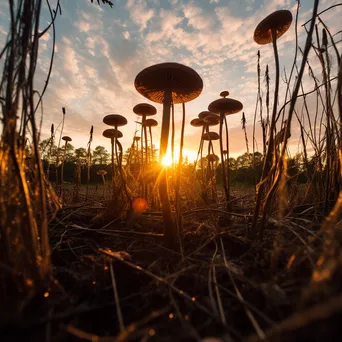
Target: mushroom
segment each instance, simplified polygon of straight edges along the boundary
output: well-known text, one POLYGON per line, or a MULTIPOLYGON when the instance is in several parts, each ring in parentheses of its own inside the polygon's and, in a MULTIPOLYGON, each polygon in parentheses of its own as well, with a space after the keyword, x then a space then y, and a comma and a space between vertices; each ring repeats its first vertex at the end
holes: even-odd
POLYGON ((105 183, 106 185, 105 177, 104 177, 107 173, 107 171, 105 170, 99 170, 98 172, 97 170, 97 175, 101 176, 103 183, 104 186, 103 191, 103 198, 105 195, 105 183))
POLYGON ((143 124, 144 128, 148 127, 149 128, 150 142, 150 147, 152 158, 151 157, 152 162, 154 161, 153 150, 152 130, 152 127, 156 127, 158 124, 158 122, 156 120, 152 119, 146 119, 144 123, 143 124))
MULTIPOLYGON (((207 131, 209 132, 205 132, 202 136, 202 140, 204 141, 208 141, 208 155, 214 154, 213 145, 212 146, 212 141, 216 141, 220 139, 219 133, 207 131)), ((207 159, 207 178, 209 178, 211 182, 212 195, 214 200, 216 199, 216 189, 215 191, 216 185, 213 181, 213 173, 214 169, 213 167, 213 163, 210 162, 208 158, 207 159)))
POLYGON ((216 154, 212 153, 206 156, 206 158, 208 162, 208 176, 210 181, 212 193, 212 199, 216 201, 217 194, 216 185, 216 172, 217 164, 219 160, 219 158, 216 154))
POLYGON ((141 145, 141 149, 142 165, 144 165, 143 148, 143 141, 145 140, 145 155, 146 165, 148 161, 148 148, 147 133, 146 126, 144 126, 145 121, 147 116, 152 116, 156 114, 157 112, 156 108, 152 105, 145 103, 139 103, 141 104, 137 104, 133 109, 133 112, 137 115, 142 117, 141 126, 142 124, 141 131, 141 137, 142 141, 141 145))
POLYGON ((257 223, 261 201, 264 192, 265 178, 271 166, 272 154, 274 150, 274 134, 276 122, 278 94, 279 90, 279 82, 280 76, 279 59, 277 47, 277 39, 281 37, 289 28, 292 22, 292 15, 290 11, 286 10, 280 10, 272 13, 259 23, 254 32, 254 40, 257 44, 262 45, 272 43, 274 52, 276 75, 274 97, 271 121, 270 126, 268 144, 260 181, 260 186, 258 191, 252 224, 252 228, 255 228, 257 223))
POLYGON ((90 180, 91 162, 91 144, 93 137, 93 125, 92 125, 90 130, 90 134, 88 143, 87 148, 87 179, 86 196, 86 201, 88 198, 89 186, 90 180))
MULTIPOLYGON (((114 134, 114 141, 115 155, 118 163, 118 167, 122 180, 124 183, 124 187, 128 200, 131 201, 130 197, 128 195, 124 178, 122 171, 120 159, 119 160, 118 155, 117 146, 119 146, 120 150, 122 150, 122 146, 121 145, 118 141, 117 139, 121 137, 122 137, 122 132, 118 131, 118 127, 121 127, 126 125, 127 124, 127 120, 124 116, 117 114, 109 114, 103 118, 103 122, 108 125, 114 127, 114 130, 118 132, 114 134)), ((112 166, 114 165, 113 148, 113 144, 112 147, 112 166)), ((114 195, 114 172, 113 174, 113 197, 114 195)), ((122 157, 122 152, 121 155, 122 157)))
POLYGON ((64 153, 62 162, 61 173, 61 193, 62 195, 62 190, 64 178, 64 164, 66 156, 66 150, 68 142, 70 142, 73 140, 68 136, 63 136, 62 139, 63 140, 65 141, 64 149, 64 153))
MULTIPOLYGON (((118 131, 118 127, 121 127, 126 125, 127 124, 127 120, 124 116, 117 114, 111 114, 109 115, 108 115, 103 118, 103 122, 108 125, 114 127, 115 131, 118 131)), ((117 139, 123 136, 121 132, 121 136, 116 135, 116 133, 114 136, 115 154, 117 157, 117 139)))
POLYGON ((49 178, 50 170, 50 160, 52 152, 52 148, 54 144, 54 125, 52 122, 51 127, 51 132, 49 148, 48 158, 47 175, 47 177, 48 181, 50 177, 49 178))
POLYGON ((104 177, 107 173, 107 171, 103 170, 99 170, 98 172, 97 170, 97 175, 101 176, 102 177, 103 185, 105 185, 105 177, 104 177))
POLYGON ((115 183, 114 185, 115 173, 115 167, 114 148, 114 144, 115 138, 119 138, 123 136, 122 132, 118 130, 114 129, 105 129, 107 130, 103 131, 103 136, 109 139, 111 139, 111 153, 112 171, 112 178, 113 190, 115 185, 115 183))
POLYGON ((220 148, 221 160, 222 174, 226 198, 229 207, 230 195, 229 169, 229 142, 228 127, 226 117, 226 115, 234 114, 242 110, 243 106, 241 102, 230 98, 226 98, 230 93, 227 91, 220 92, 221 98, 212 102, 208 107, 209 111, 216 113, 220 115, 220 127, 219 131, 220 139, 220 148), (223 123, 225 123, 226 133, 226 140, 227 162, 227 175, 226 173, 226 169, 224 161, 223 150, 224 152, 222 136, 223 127, 223 123))
POLYGON ((254 40, 257 44, 262 45, 272 43, 274 52, 275 63, 276 71, 276 76, 274 96, 272 115, 270 127, 268 150, 267 155, 265 159, 265 165, 267 165, 267 161, 274 146, 274 137, 273 137, 276 121, 277 110, 277 106, 279 87, 279 59, 277 47, 277 39, 281 37, 289 28, 292 22, 292 15, 290 11, 286 10, 278 10, 269 15, 259 23, 254 32, 254 40))
MULTIPOLYGON (((136 77, 135 82, 135 86, 138 92, 145 97, 154 102, 163 104, 163 112, 161 128, 160 153, 159 157, 161 162, 166 154, 168 145, 170 122, 170 114, 171 104, 183 103, 183 120, 184 122, 185 110, 184 103, 188 102, 198 97, 202 91, 203 87, 203 82, 200 76, 192 69, 186 66, 176 63, 161 63, 147 68, 141 71, 136 77)), ((166 242, 172 249, 177 245, 177 235, 173 225, 171 210, 168 195, 166 174, 166 170, 164 167, 161 172, 159 186, 159 192, 162 209, 165 233, 165 238, 166 242)), ((181 147, 184 133, 182 128, 181 139, 181 147)), ((180 152, 180 161, 183 154, 180 152)))

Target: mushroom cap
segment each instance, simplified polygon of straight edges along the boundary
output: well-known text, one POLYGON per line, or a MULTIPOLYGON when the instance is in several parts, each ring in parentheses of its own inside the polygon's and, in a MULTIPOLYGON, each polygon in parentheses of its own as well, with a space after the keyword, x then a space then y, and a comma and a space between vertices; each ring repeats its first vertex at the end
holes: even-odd
POLYGON ((228 153, 227 150, 223 150, 222 154, 223 153, 225 155, 229 154, 228 153))
POLYGON ((100 176, 108 174, 107 173, 107 171, 105 170, 99 170, 98 172, 97 170, 97 175, 101 175, 100 176))
POLYGON ((123 136, 122 132, 118 130, 114 129, 105 129, 107 130, 103 131, 103 136, 107 138, 122 138, 123 136))
POLYGON ((72 140, 71 137, 67 136, 63 136, 62 139, 63 140, 69 142, 73 141, 72 140))
POLYGON ((143 126, 148 127, 154 127, 158 125, 158 122, 156 120, 152 119, 148 119, 144 121, 143 126))
POLYGON ((220 118, 219 116, 215 114, 210 114, 212 115, 209 115, 204 118, 204 122, 209 126, 214 126, 219 124, 220 122, 220 118))
POLYGON ((184 65, 177 63, 161 63, 146 68, 137 75, 134 82, 135 87, 138 92, 145 97, 154 102, 163 103, 165 91, 171 92, 172 98, 172 102, 175 104, 188 102, 198 97, 203 89, 203 81, 196 71, 184 65))
POLYGON ((141 116, 149 116, 154 115, 157 113, 157 109, 154 106, 147 103, 141 103, 134 106, 133 111, 136 115, 141 116))
POLYGON ((109 115, 108 115, 103 118, 103 122, 106 124, 110 126, 116 126, 118 127, 123 126, 127 124, 127 120, 124 116, 117 114, 111 114, 109 115))
POLYGON ((215 113, 208 111, 203 111, 199 113, 198 116, 200 119, 204 119, 205 117, 209 115, 213 115, 215 113))
POLYGON ((134 141, 140 141, 141 137, 140 139, 140 136, 134 136, 134 141))
POLYGON ((203 127, 205 124, 204 120, 199 118, 194 118, 196 119, 191 120, 190 124, 195 127, 203 127))
POLYGON ((202 139, 206 141, 213 140, 219 140, 220 137, 218 133, 214 132, 207 132, 202 135, 202 139))
POLYGON ((229 96, 229 92, 227 91, 222 91, 220 94, 221 97, 225 98, 225 97, 229 96))
POLYGON ((209 104, 208 108, 211 112, 220 114, 222 113, 226 115, 233 114, 237 113, 243 109, 243 107, 242 103, 236 100, 229 98, 222 98, 217 100, 216 100, 209 104))
POLYGON ((254 32, 254 41, 258 44, 263 45, 268 44, 272 42, 272 28, 276 33, 276 39, 280 38, 289 28, 292 22, 292 13, 288 10, 279 10, 274 12, 269 15, 259 23, 254 32))
POLYGON ((208 154, 206 157, 208 161, 212 161, 214 162, 219 161, 219 157, 215 154, 208 154))

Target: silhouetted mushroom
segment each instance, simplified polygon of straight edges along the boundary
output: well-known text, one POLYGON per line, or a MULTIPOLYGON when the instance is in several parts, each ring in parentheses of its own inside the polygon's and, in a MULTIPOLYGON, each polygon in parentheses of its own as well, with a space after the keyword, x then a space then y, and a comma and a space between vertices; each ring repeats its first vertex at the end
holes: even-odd
POLYGON ((91 143, 93 139, 93 125, 92 125, 90 130, 90 134, 88 143, 87 148, 87 179, 86 196, 86 200, 88 199, 88 195, 90 179, 91 163, 91 143))
POLYGON ((66 156, 66 151, 68 143, 69 142, 73 141, 72 140, 69 136, 63 136, 62 139, 63 140, 65 141, 64 149, 64 153, 63 158, 61 170, 61 195, 63 190, 62 190, 64 178, 64 164, 66 156))
POLYGON ((112 175, 113 193, 115 184, 114 182, 115 176, 115 157, 114 152, 115 138, 119 138, 123 136, 121 131, 120 131, 116 129, 105 129, 107 130, 103 131, 103 136, 111 140, 111 155, 112 171, 112 175))
POLYGON ((277 39, 281 37, 289 28, 292 22, 292 15, 290 11, 286 10, 280 10, 272 13, 259 23, 254 32, 254 41, 258 44, 263 45, 272 43, 274 52, 276 75, 274 95, 273 106, 269 132, 268 145, 260 179, 260 185, 258 190, 252 224, 253 230, 256 226, 258 219, 261 202, 263 196, 266 177, 267 177, 272 163, 272 155, 274 151, 274 134, 276 122, 279 87, 280 72, 278 51, 277 46, 277 39))
POLYGON ((145 103, 139 103, 141 104, 137 104, 133 109, 133 112, 137 115, 142 117, 141 125, 142 123, 141 132, 141 137, 142 141, 141 146, 141 151, 142 163, 144 166, 143 149, 143 142, 145 139, 145 143, 146 165, 148 161, 148 149, 147 132, 146 127, 144 124, 147 116, 152 116, 156 114, 157 112, 156 108, 152 105, 145 103))
MULTIPOLYGON (((127 124, 127 120, 124 116, 117 114, 109 114, 103 118, 103 122, 108 125, 114 127, 115 131, 118 131, 118 127, 121 127, 126 125, 127 124)), ((114 143, 115 155, 117 159, 118 163, 118 167, 122 180, 124 183, 124 187, 126 194, 127 198, 131 203, 131 199, 128 194, 124 177, 122 171, 120 159, 118 158, 118 154, 117 147, 118 145, 121 151, 122 147, 118 140, 120 134, 115 132, 114 137, 114 143)), ((114 195, 114 182, 113 184, 113 197, 114 195)), ((114 178, 114 173, 113 175, 113 180, 114 178)), ((113 162, 113 158, 112 156, 112 160, 113 162)))
MULTIPOLYGON (((135 87, 140 94, 152 101, 163 104, 163 114, 161 128, 160 153, 160 161, 162 161, 167 151, 169 134, 170 120, 170 114, 171 104, 183 103, 183 122, 185 114, 184 103, 188 102, 198 97, 202 91, 203 87, 203 82, 200 76, 192 69, 186 66, 176 63, 162 63, 147 68, 143 70, 136 76, 135 83, 135 87)), ((173 225, 171 210, 168 195, 165 169, 163 169, 160 176, 159 189, 160 200, 162 205, 162 211, 165 230, 165 239, 171 248, 175 248, 178 238, 173 225)), ((182 142, 184 132, 182 129, 181 142, 182 142)), ((179 154, 181 159, 182 153, 179 154)))
POLYGON ((104 187, 103 188, 103 198, 105 195, 105 183, 106 185, 105 177, 104 177, 107 173, 107 171, 103 170, 99 170, 98 172, 97 170, 97 175, 101 176, 103 183, 104 187))
POLYGON ((220 138, 219 134, 215 132, 205 132, 202 137, 204 141, 211 141, 209 140, 213 141, 221 139, 220 138))
POLYGON ((148 127, 149 131, 150 139, 150 148, 152 157, 151 160, 154 161, 153 150, 153 144, 152 131, 152 127, 156 127, 158 124, 158 122, 156 120, 152 119, 146 119, 143 125, 145 129, 146 128, 148 127))
MULTIPOLYGON (((254 32, 254 41, 258 44, 263 45, 271 43, 273 44, 276 71, 276 75, 274 97, 272 114, 269 135, 268 151, 267 154, 269 157, 272 150, 273 150, 274 132, 276 121, 279 84, 280 73, 279 66, 279 59, 276 40, 282 36, 289 28, 292 22, 292 15, 290 11, 286 10, 280 10, 272 13, 259 23, 254 32)), ((265 163, 267 163, 267 158, 266 156, 265 163)))
POLYGON ((225 97, 229 95, 229 91, 224 91, 219 94, 223 97, 214 101, 208 106, 209 111, 216 113, 220 115, 220 127, 219 131, 220 137, 220 148, 221 160, 222 174, 225 192, 226 198, 229 206, 230 196, 230 192, 229 169, 229 142, 228 127, 226 117, 226 115, 234 114, 242 110, 243 106, 241 102, 230 98, 225 97), (224 150, 223 145, 223 123, 225 123, 226 133, 226 140, 227 162, 227 175, 224 161, 223 150, 224 150))

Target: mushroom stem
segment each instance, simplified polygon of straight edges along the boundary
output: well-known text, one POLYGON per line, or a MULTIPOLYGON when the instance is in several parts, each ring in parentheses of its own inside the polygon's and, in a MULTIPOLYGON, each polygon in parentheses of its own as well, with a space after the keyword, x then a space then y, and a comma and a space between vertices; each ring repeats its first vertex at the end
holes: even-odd
MULTIPOLYGON (((145 171, 148 167, 148 144, 147 133, 147 129, 145 123, 146 119, 146 115, 144 115, 143 118, 143 126, 145 145, 145 163, 143 167, 145 171)), ((147 202, 148 200, 148 186, 147 182, 144 182, 144 195, 147 202)))
POLYGON ((230 199, 228 186, 227 181, 225 163, 224 165, 223 142, 222 135, 223 131, 223 127, 224 117, 225 117, 224 113, 220 113, 220 118, 219 133, 220 137, 219 141, 220 145, 221 163, 222 175, 224 188, 227 204, 228 207, 229 205, 229 199, 230 199))
MULTIPOLYGON (((204 183, 205 185, 204 176, 203 159, 203 151, 204 145, 203 132, 202 135, 202 143, 200 147, 200 159, 201 171, 202 187, 202 192, 204 189, 204 183)), ((203 131, 204 133, 204 130, 203 131)))
POLYGON ((112 137, 111 140, 111 154, 112 170, 112 193, 114 199, 115 185, 115 169, 114 146, 114 137, 112 137))
POLYGON ((150 158, 152 162, 154 162, 153 147, 152 133, 152 129, 150 125, 149 127, 150 141, 150 145, 151 155, 150 153, 151 158, 150 158))
POLYGON ((227 164, 226 168, 227 172, 227 186, 228 190, 229 200, 230 202, 230 171, 229 154, 229 133, 227 119, 225 115, 224 119, 226 135, 226 142, 227 160, 227 164))
POLYGON ((269 151, 271 151, 272 153, 274 142, 274 137, 273 139, 275 124, 276 124, 277 108, 278 97, 279 89, 279 81, 280 77, 279 62, 279 58, 278 54, 277 43, 276 30, 272 28, 272 40, 274 52, 275 61, 276 73, 275 88, 273 106, 272 114, 270 131, 269 146, 269 151))
MULTIPOLYGON (((181 133, 180 144, 180 150, 178 164, 177 176, 176 187, 176 205, 178 233, 179 240, 181 243, 182 223, 182 219, 180 205, 180 183, 181 171, 183 156, 184 135, 185 121, 185 105, 183 102, 182 105, 183 112, 182 119, 181 133)), ((182 253, 182 248, 181 251, 182 253)))
POLYGON ((63 192, 63 188, 64 174, 64 164, 66 156, 66 150, 68 142, 69 141, 65 141, 64 152, 62 163, 61 170, 61 183, 60 194, 61 196, 63 192))
MULTIPOLYGON (((147 168, 148 165, 149 159, 148 155, 149 157, 148 148, 148 142, 147 129, 145 123, 144 126, 144 131, 145 147, 145 164, 147 168)), ((144 116, 143 118, 144 120, 144 124, 146 120, 146 116, 144 116)))
POLYGON ((174 170, 174 146, 175 128, 174 111, 174 105, 172 102, 171 107, 171 112, 172 128, 171 145, 171 152, 172 166, 174 170))
POLYGON ((253 232, 257 224, 257 219, 258 219, 261 202, 264 191, 265 184, 264 180, 266 175, 267 175, 271 165, 270 164, 272 154, 274 147, 273 148, 274 142, 273 136, 274 134, 274 130, 276 122, 277 108, 277 104, 279 88, 279 59, 276 40, 276 33, 274 29, 272 29, 272 40, 274 52, 276 72, 276 76, 274 97, 272 114, 270 127, 269 132, 269 138, 267 151, 264 162, 260 182, 260 186, 257 192, 256 204, 255 207, 252 224, 252 230, 253 232))
MULTIPOLYGON (((164 229, 165 241, 168 246, 174 250, 177 245, 177 239, 173 225, 171 209, 168 195, 168 191, 166 173, 166 168, 164 167, 161 171, 159 185, 159 193, 162 210, 162 213, 164 225, 164 229)), ((163 114, 161 128, 160 153, 160 161, 161 163, 167 151, 170 123, 170 110, 172 97, 170 91, 165 91, 163 103, 163 114)))

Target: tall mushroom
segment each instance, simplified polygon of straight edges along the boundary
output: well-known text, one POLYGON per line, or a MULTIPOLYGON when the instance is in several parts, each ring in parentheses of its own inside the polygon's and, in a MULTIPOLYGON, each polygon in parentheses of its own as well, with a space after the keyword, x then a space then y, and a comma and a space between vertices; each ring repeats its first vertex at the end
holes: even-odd
MULTIPOLYGON (((127 120, 124 116, 117 114, 112 114, 108 115, 103 118, 103 122, 108 125, 114 127, 114 128, 117 132, 119 126, 120 127, 124 126, 127 124, 127 120)), ((118 136, 115 135, 114 138, 115 155, 117 155, 117 140, 118 136)), ((112 162, 113 160, 113 147, 112 149, 112 162)))
POLYGON ((220 127, 219 131, 220 139, 220 148, 221 160, 222 174, 225 193, 229 208, 230 194, 229 169, 229 142, 228 127, 226 119, 226 115, 234 114, 242 110, 243 106, 241 102, 227 97, 230 93, 228 91, 224 91, 219 94, 223 97, 214 101, 208 106, 209 111, 216 113, 220 115, 220 127), (227 162, 227 175, 226 172, 226 167, 225 167, 223 151, 224 151, 223 144, 223 123, 225 123, 226 129, 226 140, 227 162))
MULTIPOLYGON (((218 133, 208 131, 210 132, 205 132, 202 136, 203 141, 208 141, 208 155, 206 159, 207 159, 207 181, 209 178, 212 192, 212 196, 213 200, 216 200, 216 184, 214 181, 214 172, 215 168, 213 166, 214 157, 212 156, 216 156, 213 149, 212 141, 216 141, 220 139, 220 137, 218 133)), ((206 190, 206 196, 207 194, 207 188, 206 190)))
POLYGON ((196 119, 191 120, 190 125, 194 127, 202 127, 202 131, 200 141, 197 157, 194 166, 196 170, 196 167, 197 161, 200 155, 202 148, 203 143, 202 136, 204 132, 205 126, 205 121, 199 118, 194 118, 196 119))
MULTIPOLYGON (((162 161, 167 151, 169 135, 170 121, 170 115, 171 105, 180 103, 184 104, 198 97, 202 91, 203 87, 203 82, 200 76, 192 69, 186 66, 176 63, 161 63, 147 68, 141 71, 135 78, 135 86, 138 92, 150 100, 154 102, 163 104, 163 112, 161 129, 160 152, 160 161, 162 161)), ((159 186, 159 192, 162 209, 165 233, 165 238, 166 242, 171 248, 175 248, 177 244, 177 235, 173 223, 167 188, 166 171, 164 167, 161 172, 159 186)), ((183 105, 183 120, 184 118, 184 107, 183 105)))
POLYGON ((115 161, 114 148, 115 138, 122 137, 122 133, 118 130, 114 129, 105 129, 107 130, 103 131, 103 136, 111 140, 111 153, 112 171, 112 178, 113 192, 114 194, 115 182, 114 183, 115 176, 115 161))
POLYGON ((103 184, 103 197, 105 197, 105 186, 106 182, 105 180, 105 176, 107 173, 107 171, 105 170, 99 170, 98 172, 97 170, 97 175, 101 176, 103 184))
MULTIPOLYGON (((108 125, 114 127, 114 131, 118 131, 118 127, 121 127, 126 125, 127 124, 127 120, 124 116, 117 114, 109 114, 103 118, 103 122, 108 125)), ((114 159, 113 155, 118 156, 118 152, 117 149, 118 143, 117 139, 119 138, 119 134, 115 134, 114 137, 114 147, 115 151, 113 151, 113 144, 112 147, 112 165, 114 165, 114 159)), ((126 191, 126 187, 124 178, 122 173, 121 164, 119 164, 119 161, 117 157, 119 172, 121 176, 124 183, 125 189, 126 191)), ((114 183, 113 184, 112 182, 113 188, 113 196, 114 194, 114 183)), ((114 182, 114 172, 113 174, 113 182, 114 182)), ((129 196, 126 197, 130 200, 129 196)), ((126 193, 127 195, 127 190, 126 193)))
POLYGON ((146 119, 143 125, 146 130, 147 126, 149 130, 150 140, 150 144, 151 158, 150 158, 152 162, 154 162, 153 149, 153 144, 152 131, 152 127, 156 127, 158 124, 158 122, 156 120, 152 119, 146 119))
POLYGON ((268 145, 262 171, 260 182, 260 186, 257 195, 252 225, 252 229, 255 228, 259 214, 259 211, 264 190, 265 182, 265 178, 270 168, 272 156, 274 149, 274 132, 276 123, 278 95, 279 91, 279 82, 280 76, 279 59, 277 45, 277 39, 281 37, 289 28, 292 22, 292 15, 290 11, 286 10, 280 10, 272 13, 259 23, 254 32, 254 41, 260 45, 264 45, 272 43, 274 52, 276 75, 274 97, 271 121, 270 125, 269 134, 268 145))
POLYGON ((73 141, 72 140, 69 136, 63 136, 62 139, 63 140, 65 141, 64 149, 64 153, 62 162, 61 171, 61 196, 62 194, 63 189, 64 173, 64 164, 66 156, 66 151, 68 143, 69 142, 73 141))
POLYGON ((133 108, 133 112, 137 115, 142 117, 141 126, 141 137, 142 141, 141 146, 141 151, 142 165, 144 165, 143 148, 143 140, 145 143, 145 156, 146 166, 148 163, 148 150, 147 131, 146 127, 144 124, 147 116, 152 116, 156 114, 157 112, 156 108, 152 105, 145 103, 141 103, 137 105, 133 108))
POLYGON ((267 155, 265 159, 265 164, 266 168, 265 172, 267 172, 268 167, 267 166, 268 160, 274 147, 274 132, 276 121, 279 86, 280 71, 279 68, 279 59, 277 45, 277 39, 281 37, 289 28, 292 22, 292 15, 290 11, 286 10, 278 10, 269 15, 259 23, 254 32, 254 41, 260 45, 264 45, 272 43, 274 52, 276 75, 274 97, 272 114, 269 134, 268 149, 267 155))

